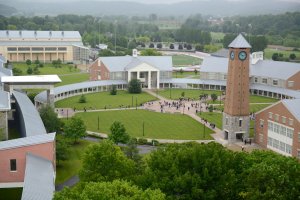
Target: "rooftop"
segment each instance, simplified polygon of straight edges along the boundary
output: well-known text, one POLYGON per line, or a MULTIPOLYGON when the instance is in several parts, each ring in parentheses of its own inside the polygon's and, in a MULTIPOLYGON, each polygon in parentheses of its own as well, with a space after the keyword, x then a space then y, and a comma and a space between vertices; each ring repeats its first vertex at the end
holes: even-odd
POLYGON ((300 99, 285 99, 287 100, 282 100, 282 102, 287 109, 291 112, 298 121, 300 121, 300 99))
POLYGON ((51 133, 47 134, 43 134, 32 136, 21 138, 4 141, 1 141, 0 144, 0 150, 12 149, 22 147, 34 145, 46 143, 53 142, 55 138, 55 134, 57 133, 51 133))
POLYGON ((53 84, 61 82, 61 79, 56 75, 35 75, 31 76, 11 76, 1 77, 1 82, 4 83, 46 83, 53 84))
POLYGON ((230 48, 251 48, 251 46, 246 40, 243 36, 244 35, 240 34, 227 46, 230 48))
POLYGON ((24 181, 24 185, 22 193, 22 200, 41 200, 39 199, 48 200, 52 200, 55 190, 54 184, 55 174, 52 162, 39 156, 34 155, 30 153, 27 153, 26 158, 26 165, 24 181))
POLYGON ((15 39, 20 39, 24 38, 29 39, 34 39, 38 38, 43 39, 41 38, 49 39, 47 38, 62 39, 60 38, 80 39, 81 41, 81 36, 79 32, 77 31, 40 31, 14 30, 4 30, 0 31, 0 39, 4 39, 8 38, 15 39))
POLYGON ((19 111, 21 116, 20 120, 24 120, 20 123, 24 126, 23 129, 22 135, 25 137, 43 134, 47 134, 45 127, 41 118, 37 110, 26 94, 20 93, 22 92, 13 91, 13 96, 15 97, 17 105, 18 111, 19 111))
POLYGON ((8 92, 2 91, 0 89, 0 111, 7 111, 11 109, 10 102, 10 96, 8 92))

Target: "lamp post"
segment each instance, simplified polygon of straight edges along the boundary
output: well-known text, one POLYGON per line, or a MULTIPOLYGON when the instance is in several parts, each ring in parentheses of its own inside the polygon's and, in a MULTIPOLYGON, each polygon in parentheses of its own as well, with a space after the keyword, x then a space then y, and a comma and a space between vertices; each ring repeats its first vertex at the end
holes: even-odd
POLYGON ((130 107, 133 107, 133 95, 132 98, 132 106, 130 107))
POLYGON ((98 118, 98 129, 96 130, 99 130, 99 115, 98 118))
POLYGON ((137 109, 137 96, 136 98, 136 111, 137 109))
POLYGON ((144 137, 145 125, 144 120, 143 122, 143 135, 144 137))
POLYGON ((171 93, 172 84, 170 84, 170 89, 169 87, 170 91, 170 100, 172 98, 171 93))
POLYGON ((204 123, 204 140, 206 136, 205 135, 206 125, 204 123))

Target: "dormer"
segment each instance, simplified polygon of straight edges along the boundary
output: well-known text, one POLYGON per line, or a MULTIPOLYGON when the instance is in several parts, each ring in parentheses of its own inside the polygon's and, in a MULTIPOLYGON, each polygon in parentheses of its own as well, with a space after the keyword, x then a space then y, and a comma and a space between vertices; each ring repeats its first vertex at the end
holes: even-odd
POLYGON ((137 49, 133 49, 132 54, 132 56, 136 58, 138 56, 138 52, 137 49))
POLYGON ((253 64, 253 65, 257 63, 258 61, 263 60, 263 56, 264 52, 260 51, 258 52, 253 52, 251 55, 251 64, 253 64))

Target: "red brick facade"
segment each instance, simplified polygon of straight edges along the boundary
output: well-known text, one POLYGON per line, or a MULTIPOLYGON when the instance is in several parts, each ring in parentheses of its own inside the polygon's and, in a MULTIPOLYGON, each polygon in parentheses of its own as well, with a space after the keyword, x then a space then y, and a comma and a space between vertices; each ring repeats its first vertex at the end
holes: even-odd
POLYGON ((55 142, 49 142, 47 143, 34 145, 15 148, 4 150, 0 150, 0 183, 17 182, 23 182, 24 180, 24 176, 26 165, 26 154, 29 153, 42 157, 51 161, 52 161, 54 167, 55 169, 55 159, 56 161, 55 152, 55 142), (17 169, 16 171, 10 171, 10 159, 16 159, 16 163, 17 169))
POLYGON ((300 78, 300 70, 299 72, 295 74, 288 79, 287 78, 286 84, 286 88, 289 89, 296 90, 300 90, 300 80, 299 82, 300 78), (293 86, 291 87, 289 87, 288 83, 289 81, 293 81, 293 86))
POLYGON ((109 80, 110 78, 109 70, 107 68, 101 61, 102 60, 98 59, 90 66, 90 79, 91 81, 102 80, 109 80))
POLYGON ((300 142, 298 136, 298 135, 300 131, 300 121, 296 118, 294 116, 285 106, 282 102, 281 102, 269 107, 262 111, 257 114, 256 113, 255 134, 255 142, 261 146, 265 148, 267 148, 268 140, 268 120, 294 129, 293 134, 293 136, 292 141, 293 139, 292 148, 292 156, 296 157, 298 156, 298 152, 296 151, 300 150, 300 142), (289 119, 293 119, 293 123, 291 126, 289 123, 289 119), (282 118, 286 118, 286 122, 284 123, 282 118), (272 118, 268 115, 272 112, 272 118), (263 127, 261 123, 261 121, 262 119, 263 121, 263 127), (276 119, 276 114, 278 117, 278 119, 276 119))

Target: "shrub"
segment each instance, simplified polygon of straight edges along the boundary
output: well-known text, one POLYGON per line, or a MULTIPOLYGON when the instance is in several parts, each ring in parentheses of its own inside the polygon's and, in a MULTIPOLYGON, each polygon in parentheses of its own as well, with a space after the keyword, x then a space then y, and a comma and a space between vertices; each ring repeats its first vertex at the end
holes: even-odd
POLYGON ((33 73, 33 69, 30 67, 28 67, 27 71, 28 72, 26 73, 31 75, 33 73))
POLYGON ((31 65, 31 63, 32 63, 30 59, 27 59, 26 62, 27 65, 31 65))
POLYGON ((160 43, 158 43, 157 46, 157 48, 161 49, 162 48, 162 44, 160 43))
POLYGON ((151 142, 153 146, 158 146, 159 144, 160 143, 156 140, 152 140, 152 142, 151 142))
POLYGON ((116 95, 117 94, 117 90, 116 85, 112 85, 110 92, 111 95, 116 95))
POLYGON ((136 79, 133 79, 129 82, 128 87, 128 92, 131 93, 137 94, 142 92, 141 85, 141 84, 140 80, 136 79))
POLYGON ((86 97, 83 95, 81 95, 79 99, 79 103, 86 103, 86 97))
POLYGON ((174 44, 170 44, 169 48, 172 49, 174 49, 174 44))
POLYGON ((147 143, 147 139, 143 138, 139 138, 137 142, 139 145, 146 145, 147 143))

